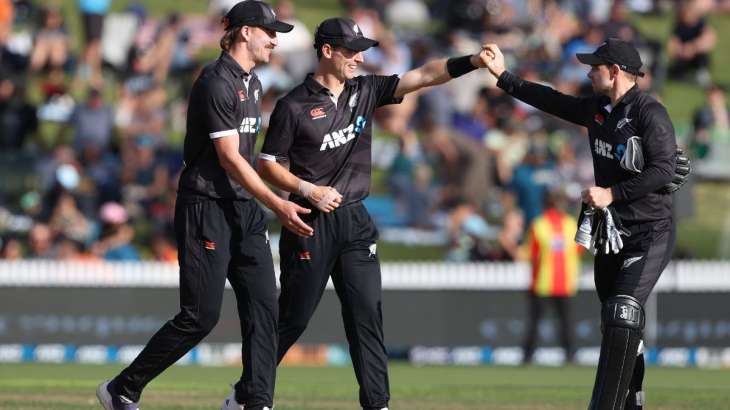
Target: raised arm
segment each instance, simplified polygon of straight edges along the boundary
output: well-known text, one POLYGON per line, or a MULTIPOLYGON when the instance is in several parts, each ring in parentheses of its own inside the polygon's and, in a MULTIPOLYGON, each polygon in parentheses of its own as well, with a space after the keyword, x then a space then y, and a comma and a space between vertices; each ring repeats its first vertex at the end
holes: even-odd
POLYGON ((453 58, 444 58, 430 61, 420 67, 414 69, 402 74, 399 82, 393 97, 399 98, 409 93, 425 87, 437 85, 445 83, 450 80, 477 68, 482 68, 486 67, 487 52, 483 50, 478 54, 468 56, 453 58))
POLYGON ((591 104, 589 99, 575 97, 561 93, 550 87, 524 80, 506 70, 503 54, 496 44, 486 44, 484 48, 488 57, 485 65, 493 75, 498 78, 497 86, 512 96, 543 111, 578 125, 585 126, 586 121, 590 119, 591 104))

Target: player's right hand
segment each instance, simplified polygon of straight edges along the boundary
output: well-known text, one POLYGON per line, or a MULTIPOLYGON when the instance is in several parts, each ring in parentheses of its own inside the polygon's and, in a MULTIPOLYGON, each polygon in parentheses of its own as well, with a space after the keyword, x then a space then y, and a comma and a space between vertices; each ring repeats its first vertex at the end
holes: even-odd
POLYGON ((335 209, 341 204, 343 197, 335 188, 327 186, 316 186, 307 198, 318 210, 325 212, 330 212, 335 209))
POLYGON ((280 205, 275 208, 274 210, 283 227, 300 236, 305 237, 309 237, 313 236, 314 232, 313 228, 306 224, 299 216, 299 214, 309 214, 312 210, 300 206, 295 203, 288 201, 282 201, 280 205))
POLYGON ((486 60, 485 62, 486 66, 493 75, 498 78, 506 69, 505 64, 504 57, 501 51, 497 45, 493 43, 482 44, 482 50, 486 56, 486 60))

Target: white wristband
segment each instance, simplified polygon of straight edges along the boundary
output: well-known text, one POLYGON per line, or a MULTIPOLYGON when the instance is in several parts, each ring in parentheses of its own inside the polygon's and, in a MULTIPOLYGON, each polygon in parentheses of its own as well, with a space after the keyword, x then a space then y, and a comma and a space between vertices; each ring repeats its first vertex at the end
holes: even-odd
POLYGON ((309 182, 300 179, 298 189, 299 190, 299 194, 303 197, 309 199, 310 196, 315 188, 315 185, 309 182))

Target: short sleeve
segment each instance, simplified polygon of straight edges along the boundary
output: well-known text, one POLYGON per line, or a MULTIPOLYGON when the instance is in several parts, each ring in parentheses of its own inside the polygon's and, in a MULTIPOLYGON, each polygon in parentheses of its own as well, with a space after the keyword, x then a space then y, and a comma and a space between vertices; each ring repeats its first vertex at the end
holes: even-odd
POLYGON ((403 97, 397 98, 394 95, 400 79, 399 79, 398 75, 385 76, 375 75, 371 75, 367 77, 371 84, 375 97, 377 107, 390 104, 397 104, 403 101, 403 97))
POLYGON ((261 151, 260 159, 269 160, 286 159, 296 131, 296 126, 297 120, 294 112, 286 100, 282 99, 277 102, 270 118, 269 124, 261 151))
MULTIPOLYGON (((205 88, 203 92, 203 101, 206 119, 207 119, 207 131, 210 138, 214 139, 229 135, 238 135, 237 129, 238 125, 236 117, 236 98, 231 87, 225 81, 217 79, 213 79, 205 88)), ((199 113, 190 113, 189 115, 196 115, 199 113)))

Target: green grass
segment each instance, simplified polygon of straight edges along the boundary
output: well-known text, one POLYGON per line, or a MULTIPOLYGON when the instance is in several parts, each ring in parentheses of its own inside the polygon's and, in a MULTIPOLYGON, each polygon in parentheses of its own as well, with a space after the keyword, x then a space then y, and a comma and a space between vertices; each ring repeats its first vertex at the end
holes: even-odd
MULTIPOLYGON (((594 377, 594 369, 579 367, 554 368, 532 367, 414 367, 400 364, 391 366, 391 408, 398 410, 414 410, 447 409, 451 410, 502 409, 584 409, 587 405, 594 377)), ((24 364, 3 364, 0 368, 0 409, 99 409, 94 393, 96 383, 120 371, 119 366, 24 364)), ((318 368, 286 367, 279 370, 276 397, 277 410, 358 410, 356 382, 351 368, 318 368)), ((649 368, 645 386, 651 410, 726 409, 729 397, 730 370, 715 370, 649 368)), ((228 384, 237 379, 238 369, 231 367, 216 368, 174 366, 147 387, 141 405, 144 410, 158 410, 215 408, 229 392, 228 384)))

